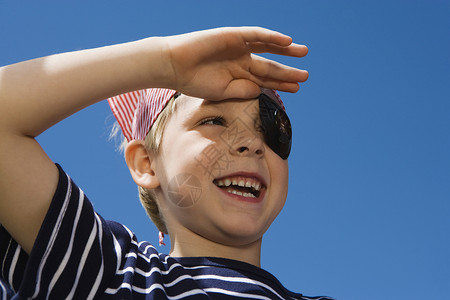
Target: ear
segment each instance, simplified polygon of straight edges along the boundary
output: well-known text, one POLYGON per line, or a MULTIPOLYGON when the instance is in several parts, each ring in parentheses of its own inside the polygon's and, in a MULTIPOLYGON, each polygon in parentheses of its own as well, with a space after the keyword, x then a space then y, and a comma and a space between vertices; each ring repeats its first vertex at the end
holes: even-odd
POLYGON ((155 172, 153 169, 152 159, 151 155, 144 145, 144 141, 134 140, 129 142, 125 150, 125 157, 126 163, 129 168, 132 177, 136 184, 142 187, 149 189, 153 189, 158 188, 160 184, 155 172))

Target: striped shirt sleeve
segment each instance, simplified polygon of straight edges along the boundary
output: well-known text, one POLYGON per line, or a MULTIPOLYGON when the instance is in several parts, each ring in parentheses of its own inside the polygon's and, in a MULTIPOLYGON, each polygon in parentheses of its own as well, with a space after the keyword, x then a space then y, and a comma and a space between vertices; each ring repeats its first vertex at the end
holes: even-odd
POLYGON ((0 227, 0 255, 1 263, 0 300, 9 299, 11 294, 16 294, 14 298, 53 299, 73 298, 80 299, 91 299, 102 294, 107 287, 108 282, 113 278, 121 259, 115 250, 115 243, 126 244, 131 241, 119 241, 123 239, 130 239, 129 233, 122 227, 123 232, 120 236, 120 226, 115 227, 115 236, 110 229, 111 223, 108 223, 95 213, 93 208, 81 189, 76 186, 67 174, 58 166, 60 173, 59 183, 50 207, 31 253, 29 257, 4 229, 0 227))

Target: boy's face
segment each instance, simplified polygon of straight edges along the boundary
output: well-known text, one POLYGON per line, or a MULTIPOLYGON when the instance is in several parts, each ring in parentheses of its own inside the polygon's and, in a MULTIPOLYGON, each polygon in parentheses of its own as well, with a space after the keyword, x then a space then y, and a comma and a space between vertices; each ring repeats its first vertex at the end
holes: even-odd
POLYGON ((169 119, 164 132, 159 154, 155 157, 153 162, 155 173, 159 180, 163 199, 159 199, 159 205, 170 233, 177 228, 187 229, 212 241, 226 245, 245 245, 259 240, 283 207, 287 196, 288 170, 287 160, 283 160, 266 145, 260 132, 259 107, 258 100, 238 100, 208 101, 182 95, 177 100, 177 108, 169 119))

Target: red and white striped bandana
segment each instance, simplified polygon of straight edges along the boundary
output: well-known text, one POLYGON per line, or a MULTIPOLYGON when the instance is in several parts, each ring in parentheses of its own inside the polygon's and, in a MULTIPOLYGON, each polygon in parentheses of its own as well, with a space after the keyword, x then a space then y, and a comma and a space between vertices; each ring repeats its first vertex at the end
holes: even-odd
POLYGON ((136 91, 112 97, 107 100, 113 113, 117 120, 127 141, 136 140, 144 140, 151 127, 171 98, 175 95, 176 91, 168 89, 152 88, 154 89, 148 89, 136 91))
MULTIPOLYGON (((144 140, 151 127, 157 119, 159 115, 169 101, 177 92, 174 90, 158 88, 151 88, 127 93, 112 97, 108 99, 108 102, 114 115, 118 122, 127 141, 136 140, 144 140)), ((262 92, 269 95, 272 99, 276 98, 284 111, 285 109, 282 100, 276 91, 262 88, 262 92)))

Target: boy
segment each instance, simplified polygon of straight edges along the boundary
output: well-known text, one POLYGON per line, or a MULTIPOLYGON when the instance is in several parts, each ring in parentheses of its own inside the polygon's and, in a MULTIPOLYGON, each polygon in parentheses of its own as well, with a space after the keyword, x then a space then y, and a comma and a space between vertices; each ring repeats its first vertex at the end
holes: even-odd
MULTIPOLYGON (((262 235, 280 210, 286 197, 287 161, 275 146, 271 148, 264 139, 269 135, 258 132, 265 120, 261 114, 261 100, 236 100, 256 98, 261 92, 260 87, 296 92, 299 82, 307 80, 307 73, 255 56, 250 53, 266 52, 301 57, 307 53, 306 47, 292 44, 289 37, 260 28, 237 28, 212 30, 165 38, 154 38, 113 46, 52 56, 4 67, 0 72, 0 128, 2 139, 0 146, 0 255, 2 259, 0 289, 1 299, 59 299, 63 298, 90 299, 96 298, 115 299, 141 298, 170 299, 252 298, 259 299, 284 298, 309 299, 288 291, 271 275, 259 268, 259 254, 262 235), (161 99, 161 107, 146 113, 144 109, 129 113, 127 121, 133 130, 126 149, 126 160, 133 178, 143 193, 152 193, 159 212, 161 230, 168 232, 172 241, 170 256, 159 254, 148 242, 138 243, 132 233, 122 225, 104 220, 94 212, 87 198, 58 165, 53 164, 34 138, 49 127, 73 113, 100 100, 128 92, 156 87, 170 88, 183 94, 176 99, 173 90, 144 90, 140 93, 155 91, 164 97, 148 97, 151 110, 155 108, 155 99, 161 99), (217 162, 200 165, 202 155, 216 145, 222 157, 225 152, 235 163, 217 174, 214 168, 217 162), (164 111, 168 112, 165 123, 155 141, 159 140, 157 150, 147 146, 143 140, 161 118, 164 111), (217 137, 227 133, 233 122, 246 129, 238 144, 221 142, 217 137), (188 204, 183 204, 184 192, 173 188, 180 180, 200 189, 188 204), (237 187, 226 190, 233 181, 244 181, 245 194, 237 187), (173 110, 168 111, 168 98, 172 99, 173 110)), ((114 97, 109 103, 127 103, 114 97)))

